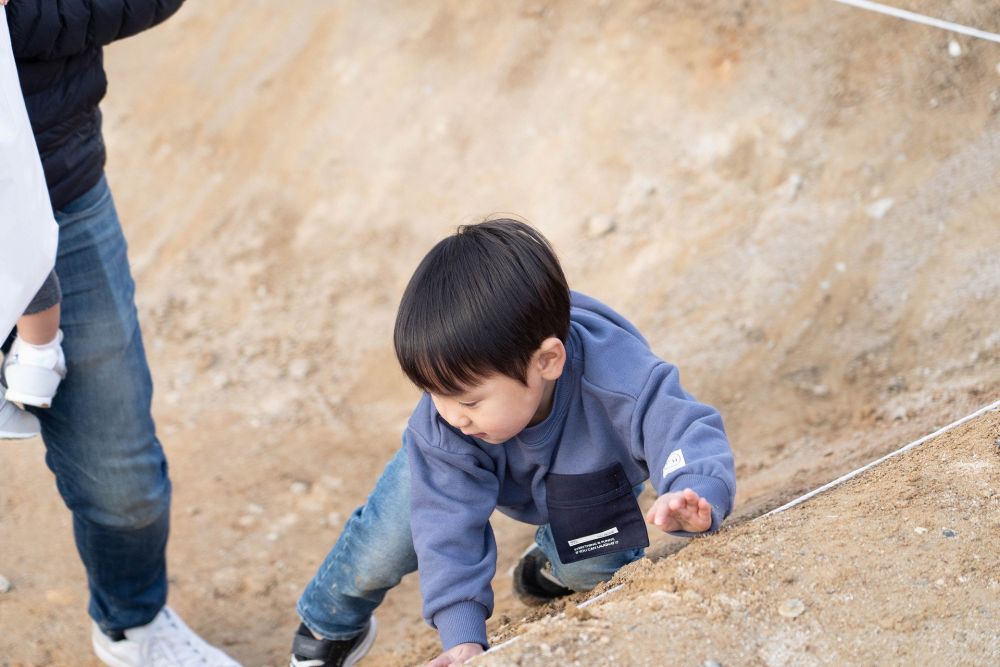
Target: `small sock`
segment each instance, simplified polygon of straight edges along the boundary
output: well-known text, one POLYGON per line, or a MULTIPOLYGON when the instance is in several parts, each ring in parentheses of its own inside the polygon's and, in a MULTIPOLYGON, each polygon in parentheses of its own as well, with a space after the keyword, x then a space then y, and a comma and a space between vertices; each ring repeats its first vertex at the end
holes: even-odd
POLYGON ((15 344, 19 347, 23 347, 34 351, 43 352, 58 349, 63 339, 63 335, 61 330, 57 330, 57 334, 50 342, 42 344, 33 344, 26 341, 18 335, 15 344))
POLYGON ((300 626, 298 630, 298 634, 317 640, 322 641, 326 641, 326 638, 315 633, 307 626, 303 623, 300 623, 300 626))

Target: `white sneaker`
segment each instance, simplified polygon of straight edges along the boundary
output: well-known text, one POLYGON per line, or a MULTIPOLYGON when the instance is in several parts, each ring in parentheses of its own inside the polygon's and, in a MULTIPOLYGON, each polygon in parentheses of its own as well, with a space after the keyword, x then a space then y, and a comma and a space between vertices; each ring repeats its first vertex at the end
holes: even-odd
POLYGON ((37 346, 25 343, 20 337, 16 338, 4 362, 4 374, 8 387, 5 397, 8 401, 45 408, 50 406, 59 384, 66 374, 65 358, 61 345, 63 334, 59 329, 56 339, 49 345, 37 346))
POLYGON ((94 623, 92 629, 92 642, 95 653, 102 662, 112 667, 241 667, 238 663, 221 651, 210 645, 187 627, 175 612, 168 607, 164 607, 151 623, 124 631, 125 639, 114 641, 106 635, 94 623))
POLYGON ((0 398, 0 440, 11 439, 25 439, 37 436, 40 432, 40 424, 35 416, 18 408, 12 403, 0 398))

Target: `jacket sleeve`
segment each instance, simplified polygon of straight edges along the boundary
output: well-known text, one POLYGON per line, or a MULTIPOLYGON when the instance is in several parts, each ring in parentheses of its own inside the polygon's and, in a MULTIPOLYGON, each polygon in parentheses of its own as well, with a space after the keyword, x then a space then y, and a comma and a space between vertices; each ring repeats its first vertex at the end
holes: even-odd
MULTIPOLYGON (((709 531, 717 530, 724 518, 731 512, 735 497, 735 471, 732 450, 724 430, 721 415, 711 406, 698 402, 681 387, 677 368, 661 361, 653 369, 638 399, 632 421, 633 456, 646 461, 651 482, 659 495, 691 488, 712 505, 712 524, 709 531)), ((682 531, 676 531, 677 535, 688 535, 682 531)))
POLYGON ((13 50, 17 59, 40 60, 54 60, 78 54, 96 46, 100 47, 141 32, 167 19, 178 10, 184 0, 58 0, 18 0, 7 5, 13 50))
POLYGON ((496 506, 499 484, 491 458, 471 445, 468 453, 453 453, 429 443, 410 429, 407 433, 411 444, 408 448, 411 473, 411 526, 418 562, 424 617, 439 633, 445 651, 460 643, 477 643, 487 646, 485 621, 493 612, 493 595, 491 583, 496 567, 496 544, 489 518, 496 506))

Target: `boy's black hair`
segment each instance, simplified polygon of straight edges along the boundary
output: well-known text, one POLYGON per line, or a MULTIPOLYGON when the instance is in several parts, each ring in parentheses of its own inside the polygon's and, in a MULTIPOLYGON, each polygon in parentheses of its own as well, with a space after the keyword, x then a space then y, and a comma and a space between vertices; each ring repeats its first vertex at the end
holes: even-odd
POLYGON ((565 342, 569 332, 570 296, 565 276, 548 241, 530 225, 502 217, 459 227, 456 233, 440 241, 422 260, 404 292, 396 318, 394 337, 396 355, 404 373, 422 390, 445 395, 455 394, 498 372, 525 384, 529 360, 545 338, 556 337, 565 342))

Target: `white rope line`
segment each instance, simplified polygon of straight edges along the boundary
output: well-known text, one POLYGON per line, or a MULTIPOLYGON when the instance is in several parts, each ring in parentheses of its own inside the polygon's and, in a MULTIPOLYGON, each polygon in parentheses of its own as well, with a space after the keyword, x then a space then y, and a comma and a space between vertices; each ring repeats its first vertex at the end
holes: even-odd
POLYGON ((835 2, 859 8, 934 27, 982 39, 1000 43, 1000 34, 993 33, 930 17, 913 12, 896 8, 867 0, 832 0, 835 2))
MULTIPOLYGON (((992 410, 1000 409, 1000 399, 964 417, 959 419, 892 452, 795 499, 757 518, 765 517, 775 513, 784 511, 852 478, 892 457, 896 456, 984 414, 992 410)), ((576 608, 584 608, 623 588, 625 584, 619 584, 598 595, 579 604, 576 608)), ((485 654, 493 653, 521 639, 523 635, 518 635, 488 649, 485 654)))
POLYGON ((619 584, 605 591, 604 592, 577 605, 578 608, 584 608, 590 605, 595 603, 606 596, 611 594, 624 587, 624 584, 619 584))
POLYGON ((793 500, 762 515, 767 516, 784 511, 807 500, 812 497, 844 482, 881 463, 921 444, 1000 406, 1000 399, 981 408, 975 412, 951 423, 878 459, 867 464, 793 500))

